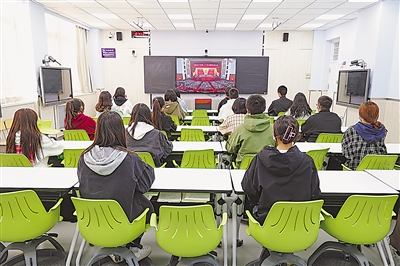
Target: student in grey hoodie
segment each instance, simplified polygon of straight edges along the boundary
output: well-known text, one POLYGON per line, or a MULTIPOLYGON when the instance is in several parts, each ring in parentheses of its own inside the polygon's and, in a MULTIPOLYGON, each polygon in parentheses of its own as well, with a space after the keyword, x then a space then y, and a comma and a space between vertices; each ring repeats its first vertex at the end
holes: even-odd
POLYGON ((156 166, 157 167, 161 166, 164 162, 167 157, 172 151, 172 142, 168 140, 164 134, 160 131, 154 128, 151 117, 151 112, 149 108, 146 104, 142 103, 138 103, 133 108, 131 117, 130 121, 126 130, 127 142, 127 148, 132 151, 137 152, 149 152, 152 156, 156 166))
MULTIPOLYGON (((126 142, 125 129, 120 115, 112 110, 101 114, 98 119, 95 136, 93 144, 86 149, 80 157, 78 163, 77 172, 80 184, 79 189, 83 198, 94 199, 112 199, 118 201, 125 212, 129 220, 132 221, 142 213, 147 208, 151 208, 147 215, 148 220, 154 209, 151 203, 143 194, 148 191, 155 179, 154 170, 152 167, 142 161, 138 156, 127 149, 126 142)), ((127 245, 139 260, 143 259, 151 253, 151 248, 140 244, 140 237, 127 245)))

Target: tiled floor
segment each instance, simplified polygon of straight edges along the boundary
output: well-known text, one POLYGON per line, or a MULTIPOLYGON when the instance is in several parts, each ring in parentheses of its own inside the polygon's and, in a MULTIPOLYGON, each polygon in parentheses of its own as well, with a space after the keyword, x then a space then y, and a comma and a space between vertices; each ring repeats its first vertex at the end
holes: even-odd
MULTIPOLYGON (((240 236, 244 241, 244 246, 237 248, 237 265, 242 266, 251 261, 259 257, 261 250, 261 246, 252 238, 246 235, 245 231, 246 225, 242 223, 240 227, 240 236)), ((142 240, 142 244, 152 246, 152 253, 150 256, 152 263, 156 266, 167 265, 169 261, 170 256, 160 248, 157 244, 155 236, 155 232, 153 228, 146 232, 142 240)), ((68 252, 76 225, 68 222, 61 222, 54 227, 51 231, 59 234, 57 240, 68 252)), ((333 239, 322 230, 321 230, 318 238, 312 247, 305 251, 295 253, 305 260, 319 245, 325 241, 333 239)), ((376 266, 383 266, 378 253, 376 247, 363 248, 363 252, 371 263, 372 263, 376 266)), ((231 265, 231 226, 231 220, 228 221, 228 234, 229 232, 228 241, 229 244, 228 249, 229 265, 231 265)), ((215 250, 218 254, 217 258, 220 264, 223 265, 223 259, 222 248, 218 248, 215 250)), ((75 257, 79 246, 79 242, 75 250, 75 257)), ((334 264, 337 265, 347 265, 345 264, 334 264)), ((15 255, 15 251, 11 254, 15 255)))

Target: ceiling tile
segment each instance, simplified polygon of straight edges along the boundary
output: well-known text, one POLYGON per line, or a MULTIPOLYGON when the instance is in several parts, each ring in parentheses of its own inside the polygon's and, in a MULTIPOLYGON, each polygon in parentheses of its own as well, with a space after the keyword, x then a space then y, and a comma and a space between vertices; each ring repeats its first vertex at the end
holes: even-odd
POLYGON ((235 8, 246 9, 249 5, 249 3, 245 2, 246 3, 238 2, 221 2, 220 7, 220 8, 224 8, 235 9, 235 8))
POLYGON ((161 7, 165 9, 185 9, 183 8, 189 9, 190 7, 188 2, 184 3, 175 3, 167 2, 164 2, 160 3, 161 7))
POLYGON ((219 8, 219 3, 217 2, 213 2, 207 1, 206 3, 202 2, 191 2, 190 6, 191 6, 192 9, 198 8, 205 9, 215 9, 219 8))

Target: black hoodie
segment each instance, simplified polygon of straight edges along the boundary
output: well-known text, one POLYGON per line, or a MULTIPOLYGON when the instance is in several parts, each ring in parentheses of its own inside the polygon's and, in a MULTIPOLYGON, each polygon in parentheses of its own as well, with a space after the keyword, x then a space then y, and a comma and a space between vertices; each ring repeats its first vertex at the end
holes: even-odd
POLYGON ((261 224, 263 224, 268 212, 274 203, 278 201, 304 201, 316 199, 320 197, 319 179, 317 170, 311 157, 302 152, 295 146, 289 149, 286 153, 282 153, 273 147, 265 146, 262 151, 255 156, 249 168, 245 173, 242 183, 243 190, 250 201, 251 208, 258 204, 258 211, 252 215, 261 224))

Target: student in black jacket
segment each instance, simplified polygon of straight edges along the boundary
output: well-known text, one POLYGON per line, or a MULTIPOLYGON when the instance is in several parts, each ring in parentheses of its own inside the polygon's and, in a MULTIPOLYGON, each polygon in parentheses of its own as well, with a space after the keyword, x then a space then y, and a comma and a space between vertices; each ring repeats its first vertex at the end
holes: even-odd
POLYGON ((320 133, 341 133, 341 119, 336 113, 330 112, 330 110, 332 103, 332 99, 328 96, 321 96, 318 100, 317 107, 318 113, 315 114, 309 117, 301 127, 301 129, 303 136, 303 141, 314 142, 320 133))
POLYGON ((163 111, 163 107, 165 104, 164 98, 160 97, 154 97, 153 102, 151 118, 153 124, 156 129, 165 131, 167 133, 168 139, 171 139, 171 132, 175 132, 177 128, 177 126, 173 121, 171 117, 166 115, 163 111))
POLYGON ((257 221, 262 225, 268 213, 273 204, 278 201, 306 201, 316 199, 320 197, 319 178, 312 158, 302 152, 293 144, 299 136, 299 126, 296 119, 291 116, 282 116, 274 122, 274 135, 276 139, 276 147, 265 146, 261 152, 256 155, 245 174, 241 184, 250 205, 250 210, 257 221))
POLYGON ((268 109, 268 115, 271 116, 277 116, 279 112, 285 112, 289 109, 292 104, 292 102, 290 99, 286 98, 287 91, 287 87, 283 85, 282 85, 278 87, 278 93, 279 99, 272 101, 268 109))
POLYGON ((229 97, 229 92, 231 89, 231 87, 226 87, 225 92, 226 95, 224 99, 223 99, 219 102, 217 110, 218 110, 218 114, 219 113, 222 106, 227 103, 227 102, 230 98, 229 97))

